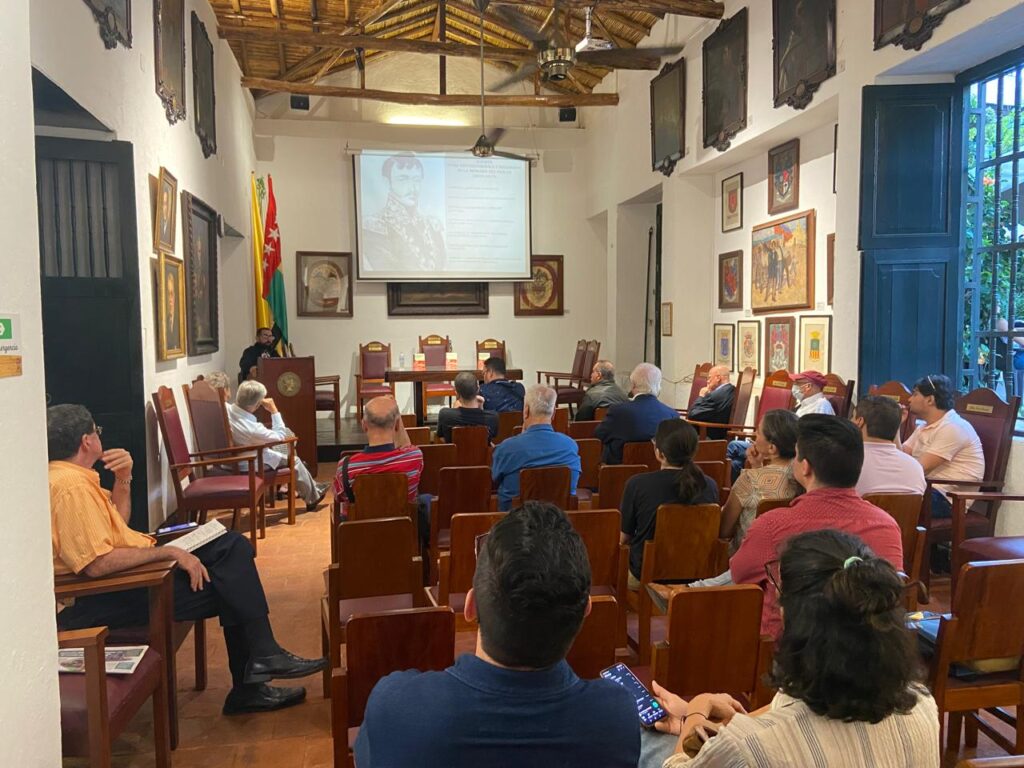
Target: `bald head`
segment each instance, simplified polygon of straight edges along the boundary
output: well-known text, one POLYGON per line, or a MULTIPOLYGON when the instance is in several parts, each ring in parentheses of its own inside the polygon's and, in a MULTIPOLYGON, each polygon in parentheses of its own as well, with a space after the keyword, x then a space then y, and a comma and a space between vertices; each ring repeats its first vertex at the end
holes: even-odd
POLYGON ((730 370, 728 366, 722 365, 716 365, 709 370, 707 388, 708 392, 713 391, 723 384, 729 383, 730 377, 730 370))
POLYGON ((649 363, 641 363, 634 368, 630 376, 631 390, 635 395, 650 394, 656 397, 660 394, 662 379, 662 373, 658 367, 649 363))
POLYGON ((615 371, 614 366, 609 360, 598 360, 594 365, 591 374, 591 382, 596 383, 600 381, 614 381, 615 377, 615 371))
POLYGON ((396 422, 400 417, 400 411, 395 399, 389 396, 381 396, 372 399, 365 404, 363 412, 363 427, 368 434, 378 431, 394 432, 396 422))

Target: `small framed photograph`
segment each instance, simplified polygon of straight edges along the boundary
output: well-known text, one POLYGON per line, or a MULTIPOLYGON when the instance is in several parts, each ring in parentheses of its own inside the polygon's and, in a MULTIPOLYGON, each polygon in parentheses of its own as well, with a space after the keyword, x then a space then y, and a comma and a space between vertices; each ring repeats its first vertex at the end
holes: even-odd
POLYGON ((761 346, 760 331, 761 325, 758 320, 745 320, 737 322, 737 369, 741 371, 749 367, 760 375, 761 369, 760 358, 761 346))
POLYGON ((769 216, 798 208, 799 202, 799 138, 769 150, 768 161, 769 194, 768 207, 769 216))
POLYGON ((671 337, 673 330, 673 306, 672 302, 663 302, 661 305, 661 335, 667 337, 671 337))
POLYGON ((298 251, 296 255, 296 273, 297 277, 296 296, 298 307, 297 316, 322 317, 353 317, 352 254, 347 253, 298 251))
POLYGON ((728 366, 730 371, 734 370, 735 364, 735 326, 731 324, 714 324, 714 340, 713 361, 714 365, 723 365, 728 366))
POLYGON ((794 367, 796 336, 796 322, 792 316, 778 316, 765 318, 765 368, 764 375, 769 375, 779 370, 793 371, 794 367))
POLYGON ((721 231, 724 233, 743 228, 743 174, 742 172, 723 180, 721 187, 721 199, 722 210, 721 231))
POLYGON ((158 322, 158 360, 167 360, 185 357, 187 340, 184 286, 185 286, 185 273, 183 261, 161 251, 158 263, 158 281, 159 311, 158 322))
POLYGON ((177 180, 166 168, 161 167, 159 172, 157 192, 157 204, 154 219, 154 233, 153 244, 154 252, 159 254, 165 252, 173 255, 175 251, 177 200, 177 180))
POLYGON ((823 373, 830 373, 831 367, 832 315, 804 315, 799 318, 800 330, 800 359, 799 370, 813 370, 823 373))
POLYGON ((722 309, 735 310, 743 308, 743 250, 738 250, 719 255, 719 275, 718 308, 722 309))
POLYGON ((562 255, 532 255, 531 260, 532 281, 514 282, 514 316, 564 315, 564 280, 562 255))

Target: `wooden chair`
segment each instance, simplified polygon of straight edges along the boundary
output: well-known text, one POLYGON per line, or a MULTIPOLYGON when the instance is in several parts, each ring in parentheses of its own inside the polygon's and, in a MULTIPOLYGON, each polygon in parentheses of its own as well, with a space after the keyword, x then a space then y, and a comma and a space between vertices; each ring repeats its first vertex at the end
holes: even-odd
POLYGON ((365 345, 359 344, 359 371, 356 375, 356 394, 357 416, 361 420, 363 407, 365 401, 384 395, 395 396, 395 384, 386 381, 386 370, 391 367, 391 346, 378 341, 372 341, 365 345))
POLYGON ((431 443, 431 431, 429 427, 407 427, 406 431, 412 445, 421 446, 431 443))
POLYGON ((598 487, 602 447, 601 441, 595 438, 576 439, 581 462, 581 472, 579 476, 577 494, 586 489, 594 492, 598 487))
POLYGON ((754 382, 757 372, 748 366, 739 375, 736 385, 728 422, 724 424, 687 419, 688 423, 697 428, 701 440, 708 440, 708 430, 712 430, 720 434, 736 428, 736 425, 743 424, 746 417, 754 382))
POLYGON ((341 665, 341 646, 346 643, 348 621, 353 614, 414 608, 427 605, 422 588, 422 560, 419 556, 415 525, 408 517, 387 517, 341 523, 336 526, 337 558, 326 570, 327 593, 321 600, 322 638, 323 655, 331 660, 323 675, 324 697, 330 696, 330 670, 341 665))
POLYGON ((630 442, 625 443, 623 447, 623 464, 638 465, 644 465, 651 472, 661 470, 661 464, 655 454, 655 447, 651 439, 646 441, 630 442))
POLYGON ((788 507, 792 504, 792 499, 767 499, 759 502, 754 518, 758 517, 771 510, 781 508, 788 507))
POLYGON ((599 407, 595 409, 595 421, 602 422, 606 417, 610 407, 599 407))
POLYGON ((1003 749, 1014 754, 1024 754, 1024 718, 1009 714, 1003 707, 1024 707, 1024 671, 1020 659, 1024 654, 1024 560, 966 563, 961 569, 952 598, 951 613, 940 617, 936 646, 931 666, 929 683, 939 712, 941 744, 944 713, 949 712, 948 750, 958 751, 962 721, 966 718, 967 746, 976 746, 979 729, 1003 749), (980 673, 973 680, 951 676, 952 666, 983 660, 1017 658, 1017 664, 1009 672, 980 673), (977 715, 982 708, 1014 727, 1015 737, 1012 742, 977 715))
POLYGON ((475 541, 478 536, 488 532, 506 513, 490 512, 475 514, 455 514, 451 520, 450 550, 438 554, 438 584, 426 587, 425 593, 429 601, 436 606, 447 606, 455 610, 457 631, 468 631, 475 628, 462 615, 465 604, 465 597, 472 585, 476 567, 475 541))
POLYGON ((889 381, 879 385, 872 385, 867 394, 887 397, 898 402, 904 410, 908 413, 908 417, 903 422, 900 429, 901 442, 905 442, 915 429, 915 419, 909 415, 909 399, 911 394, 910 390, 902 383, 898 381, 889 381))
POLYGON ((687 581, 717 576, 727 567, 729 540, 718 538, 722 508, 715 504, 697 505, 671 505, 660 505, 656 514, 655 537, 645 543, 640 588, 636 595, 638 619, 638 637, 636 645, 640 665, 650 664, 651 647, 651 619, 655 607, 647 588, 650 583, 670 581, 687 581))
POLYGON ((498 433, 494 441, 497 444, 508 438, 513 436, 516 427, 522 428, 523 420, 523 415, 521 411, 509 411, 507 412, 499 412, 499 424, 498 433))
POLYGON ((617 509, 596 510, 568 511, 567 516, 586 546, 591 569, 591 597, 613 595, 617 602, 618 620, 615 625, 615 647, 627 647, 626 627, 626 607, 628 600, 628 572, 629 546, 618 544, 621 528, 621 515, 617 509))
POLYGON ((567 654, 566 661, 576 674, 582 679, 598 679, 603 669, 613 665, 616 661, 616 628, 619 621, 619 607, 615 598, 610 595, 591 596, 591 611, 584 619, 582 626, 567 654))
POLYGON ((756 406, 753 424, 745 425, 741 423, 726 425, 729 430, 730 437, 753 439, 755 430, 766 412, 777 409, 793 410, 792 383, 789 377, 789 372, 785 370, 779 370, 767 376, 764 381, 760 397, 756 406))
POLYGON ((495 339, 489 338, 481 341, 476 341, 476 352, 477 360, 481 361, 481 355, 485 354, 489 357, 497 357, 507 362, 506 351, 506 345, 504 340, 499 341, 495 339))
POLYGON ((833 373, 825 374, 826 383, 822 391, 831 404, 836 415, 844 419, 849 418, 853 395, 855 390, 855 380, 844 381, 841 377, 833 373))
POLYGON ((324 375, 314 377, 315 399, 315 411, 333 411, 335 439, 340 439, 340 411, 341 407, 340 380, 340 375, 324 375))
POLYGON ((922 494, 866 494, 864 500, 882 509, 892 516, 900 526, 904 565, 904 571, 912 582, 920 577, 921 562, 914 560, 918 546, 918 521, 920 517, 923 499, 922 494))
POLYGON ((558 372, 537 370, 537 384, 541 383, 543 376, 547 385, 552 386, 552 382, 565 381, 570 385, 581 383, 585 377, 590 375, 588 371, 586 375, 582 372, 585 357, 587 352, 588 341, 584 338, 577 341, 574 357, 569 372, 558 372))
POLYGON ((513 503, 513 508, 527 501, 538 501, 551 503, 563 510, 578 509, 578 500, 571 490, 571 469, 567 466, 528 467, 519 471, 520 493, 513 503))
POLYGON ((728 440, 700 440, 694 455, 694 461, 727 461, 727 452, 728 440))
POLYGON ((400 418, 404 427, 408 430, 414 428, 419 428, 417 424, 417 418, 415 414, 401 414, 400 418))
POLYGON ((723 461, 699 461, 694 463, 704 474, 715 482, 719 491, 719 504, 724 505, 731 490, 730 486, 731 476, 731 463, 723 461))
POLYGON ((684 590, 673 593, 669 601, 666 640, 653 646, 652 675, 663 687, 685 697, 708 691, 725 692, 744 702, 751 710, 759 675, 760 628, 763 594, 759 586, 747 584, 684 590))
MULTIPOLYGON (((425 337, 419 337, 418 343, 420 352, 424 354, 427 367, 444 369, 447 363, 446 354, 452 350, 449 336, 442 337, 436 334, 431 334, 425 337)), ((457 396, 452 382, 424 382, 421 391, 421 402, 422 412, 426 417, 428 402, 432 399, 447 399, 450 405, 451 399, 457 396)))
POLYGON ((575 421, 569 424, 568 429, 568 435, 577 440, 595 438, 596 429, 600 422, 596 420, 589 421, 575 421))
POLYGON ((458 448, 453 444, 432 444, 420 446, 424 462, 419 485, 419 492, 423 494, 438 495, 440 472, 443 468, 451 466, 458 466, 458 448))
POLYGON ((414 510, 408 501, 408 479, 404 473, 389 472, 360 475, 351 480, 356 501, 352 502, 335 496, 332 505, 331 540, 332 550, 332 562, 339 562, 338 541, 336 536, 337 524, 346 521, 359 521, 393 517, 409 517, 416 525, 418 521, 414 510))
POLYGON ((569 434, 570 414, 569 408, 556 408, 553 415, 552 422, 552 427, 554 431, 564 434, 569 434))
POLYGON ((964 759, 956 763, 956 768, 1024 768, 1024 756, 1010 756, 1006 757, 1000 757, 978 758, 964 759))
POLYGON ((196 513, 200 523, 205 523, 209 511, 227 509, 236 510, 249 509, 250 536, 253 549, 257 549, 257 527, 261 528, 260 537, 265 536, 265 507, 262 452, 248 447, 189 452, 179 412, 172 389, 162 386, 152 395, 158 423, 168 461, 171 481, 175 492, 178 513, 186 520, 196 513), (238 466, 246 461, 245 474, 200 477, 197 471, 220 466, 238 466))
POLYGON ((460 466, 490 466, 490 448, 488 427, 484 426, 457 426, 452 429, 452 444, 456 446, 457 452, 457 461, 460 466))
POLYGON ((601 344, 598 340, 582 341, 577 344, 577 352, 573 362, 575 367, 570 375, 538 371, 538 381, 542 373, 546 376, 548 385, 554 388, 557 394, 556 404, 567 404, 570 410, 581 403, 588 383, 591 370, 598 359, 601 344), (581 358, 580 353, 580 343, 584 344, 581 358))
POLYGON ((680 415, 685 415, 695 402, 700 396, 700 391, 703 387, 707 386, 710 370, 714 365, 710 362, 706 362, 695 365, 686 409, 679 409, 680 415))
POLYGON ((378 681, 392 672, 410 669, 425 671, 442 671, 454 664, 455 624, 451 609, 434 607, 360 614, 351 617, 348 624, 345 663, 333 671, 331 682, 331 715, 335 768, 354 766, 348 730, 362 723, 370 693, 378 681))
POLYGON ((602 465, 598 474, 598 491, 592 495, 591 504, 592 509, 621 509, 621 501, 626 483, 631 477, 648 471, 647 465, 633 464, 624 464, 620 465, 602 465))
POLYGON ((973 502, 980 501, 1004 503, 1024 501, 1024 495, 992 492, 969 492, 955 491, 950 494, 952 504, 951 575, 951 591, 955 589, 957 577, 963 564, 970 561, 1024 559, 1024 538, 1017 536, 967 536, 968 530, 967 523, 971 515, 969 505, 973 502))
POLYGON ((147 589, 149 600, 148 648, 135 672, 130 675, 106 675, 105 664, 106 627, 96 627, 58 632, 58 646, 62 649, 81 648, 84 656, 85 674, 59 674, 62 748, 64 754, 88 756, 92 768, 110 768, 112 761, 112 743, 125 729, 147 698, 152 698, 155 762, 157 768, 168 768, 171 764, 170 751, 177 743, 176 688, 173 684, 174 654, 171 645, 170 615, 172 610, 174 564, 161 562, 99 578, 57 577, 55 583, 55 597, 59 600, 137 589, 147 589))
POLYGON ((490 468, 486 466, 459 466, 442 468, 439 477, 439 489, 437 497, 432 500, 431 525, 428 548, 430 583, 435 583, 437 578, 437 559, 441 551, 448 550, 450 543, 450 527, 452 517, 456 514, 471 514, 491 511, 492 485, 490 468))

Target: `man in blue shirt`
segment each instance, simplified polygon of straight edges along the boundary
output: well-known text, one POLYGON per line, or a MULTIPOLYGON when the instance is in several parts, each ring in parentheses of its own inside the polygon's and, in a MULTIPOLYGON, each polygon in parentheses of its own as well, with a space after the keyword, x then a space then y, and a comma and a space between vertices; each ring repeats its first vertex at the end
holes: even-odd
POLYGON ((567 465, 571 471, 570 492, 575 495, 581 468, 578 446, 575 441, 566 435, 554 431, 551 424, 556 404, 557 395, 554 389, 539 384, 531 387, 526 395, 523 413, 524 422, 522 434, 505 440, 495 447, 491 464, 492 478, 498 487, 499 510, 507 511, 520 490, 519 473, 523 468, 567 465))
POLYGON ((679 414, 673 409, 658 400, 662 381, 662 372, 651 363, 641 363, 635 367, 630 376, 632 400, 611 407, 602 423, 596 427, 595 436, 603 442, 602 464, 618 465, 622 463, 623 447, 628 442, 645 442, 653 438, 662 420, 679 418, 679 414))
POLYGON ((370 695, 354 750, 358 768, 402 768, 406 766, 443 766, 447 768, 593 768, 635 768, 640 755, 640 726, 633 697, 623 688, 608 680, 580 680, 564 660, 590 608, 590 569, 585 546, 562 510, 548 503, 528 502, 499 521, 480 544, 472 589, 466 595, 465 618, 479 623, 475 654, 464 654, 445 672, 402 671, 390 674, 378 683, 370 695))
POLYGON ((524 386, 518 382, 510 381, 505 378, 507 374, 505 362, 502 358, 492 356, 485 361, 483 371, 484 384, 480 388, 480 394, 484 399, 483 406, 486 410, 500 412, 519 412, 523 409, 525 394, 524 386))

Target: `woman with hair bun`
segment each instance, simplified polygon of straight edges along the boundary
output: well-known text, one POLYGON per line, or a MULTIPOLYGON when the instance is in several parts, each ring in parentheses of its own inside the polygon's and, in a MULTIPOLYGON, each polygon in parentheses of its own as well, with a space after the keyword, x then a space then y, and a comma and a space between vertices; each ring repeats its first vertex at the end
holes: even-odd
POLYGON ((778 589, 783 616, 783 632, 776 644, 770 683, 779 690, 770 705, 749 715, 727 694, 703 694, 686 702, 653 683, 656 698, 671 715, 655 724, 658 730, 679 736, 675 753, 665 760, 663 768, 715 766, 772 768, 821 765, 830 768, 933 768, 939 764, 939 723, 935 702, 921 682, 922 672, 914 639, 904 625, 902 603, 903 583, 889 562, 876 556, 858 537, 829 528, 798 535, 789 540, 780 561, 766 565, 771 589, 778 589))

